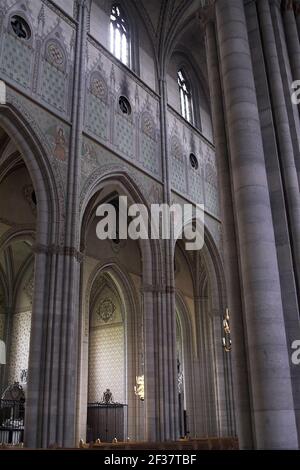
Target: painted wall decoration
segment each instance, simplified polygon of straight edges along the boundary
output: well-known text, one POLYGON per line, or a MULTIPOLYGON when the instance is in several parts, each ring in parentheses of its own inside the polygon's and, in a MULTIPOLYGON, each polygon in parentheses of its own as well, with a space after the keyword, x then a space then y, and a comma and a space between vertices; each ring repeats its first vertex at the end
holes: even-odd
POLYGON ((61 162, 66 162, 68 158, 69 151, 69 147, 70 129, 62 124, 63 123, 59 123, 47 129, 47 132, 51 147, 53 157, 57 160, 61 162))
POLYGON ((66 160, 67 152, 66 143, 66 139, 64 133, 63 127, 59 127, 56 132, 55 145, 53 153, 55 157, 59 160, 64 161, 66 160))
POLYGON ((92 311, 90 323, 89 348, 89 389, 88 398, 89 402, 100 401, 102 398, 103 391, 109 388, 113 394, 115 402, 124 402, 125 398, 125 336, 124 325, 121 312, 121 307, 119 298, 115 291, 101 278, 94 283, 91 294, 92 311))
POLYGON ((170 142, 171 169, 171 174, 172 184, 174 188, 180 192, 185 193, 187 192, 186 183, 186 167, 185 160, 183 152, 183 148, 179 139, 178 136, 177 138, 178 133, 176 126, 171 137, 170 142))
POLYGON ((0 5, 0 16, 3 20, 0 24, 0 71, 9 83, 21 87, 23 92, 37 101, 45 103, 53 109, 65 116, 70 114, 71 107, 74 59, 74 52, 76 23, 66 16, 52 4, 38 0, 20 1, 7 1, 0 5), (13 18, 19 18, 18 23, 13 18))
POLYGON ((11 341, 11 350, 9 360, 9 383, 11 384, 16 381, 20 382, 21 378, 21 374, 23 370, 28 369, 29 349, 30 342, 31 320, 31 311, 23 312, 14 314, 11 341))

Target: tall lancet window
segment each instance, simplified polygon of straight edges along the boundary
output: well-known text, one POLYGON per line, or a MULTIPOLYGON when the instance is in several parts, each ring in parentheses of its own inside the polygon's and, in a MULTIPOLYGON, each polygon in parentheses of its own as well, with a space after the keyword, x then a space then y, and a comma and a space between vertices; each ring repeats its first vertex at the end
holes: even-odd
POLYGON ((180 95, 181 113, 184 118, 189 122, 192 123, 193 121, 192 105, 192 101, 191 90, 190 85, 185 75, 184 71, 180 68, 177 75, 180 95))
POLYGON ((130 67, 129 52, 129 46, 130 48, 129 39, 129 32, 128 25, 122 10, 119 5, 113 5, 112 7, 110 19, 110 35, 111 51, 115 56, 118 59, 126 65, 130 67))

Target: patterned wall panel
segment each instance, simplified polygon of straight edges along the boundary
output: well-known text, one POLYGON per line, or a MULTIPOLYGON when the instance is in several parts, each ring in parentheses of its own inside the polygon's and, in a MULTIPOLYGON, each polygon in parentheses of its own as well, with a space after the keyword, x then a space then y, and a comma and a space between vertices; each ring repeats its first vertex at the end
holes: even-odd
POLYGON ((68 90, 71 89, 69 63, 67 49, 67 45, 64 40, 64 34, 59 22, 50 33, 46 37, 43 42, 41 62, 40 94, 43 100, 60 111, 64 113, 67 109, 68 90))
POLYGON ((212 148, 211 148, 203 142, 201 144, 201 151, 204 156, 204 161, 205 195, 205 204, 208 210, 213 214, 218 216, 220 215, 219 200, 219 195, 218 184, 216 163, 215 158, 216 158, 215 153, 212 148))
POLYGON ((174 190, 196 203, 201 204, 205 203, 205 209, 209 212, 218 217, 219 213, 217 174, 214 149, 204 140, 200 136, 197 131, 187 127, 182 120, 171 109, 168 114, 168 128, 170 143, 170 152, 172 156, 171 166, 172 170, 172 186, 174 190), (190 154, 193 153, 197 159, 197 168, 193 168, 190 161, 190 154), (184 159, 180 161, 179 154, 185 155, 184 159), (173 156, 178 154, 177 159, 173 156))
POLYGON ((141 115, 141 119, 140 154, 140 158, 142 159, 144 167, 147 170, 158 177, 160 176, 160 171, 159 164, 160 166, 159 155, 160 155, 159 148, 159 144, 157 136, 157 132, 155 126, 155 122, 153 117, 149 111, 144 111, 141 115))
POLYGON ((186 179, 186 160, 181 143, 177 136, 178 135, 173 134, 170 140, 171 169, 171 179, 173 188, 177 190, 182 193, 186 194, 187 190, 186 179))
POLYGON ((97 140, 102 141, 123 158, 133 162, 151 175, 161 179, 161 150, 159 142, 158 98, 135 77, 124 72, 124 68, 117 63, 100 45, 90 38, 87 50, 88 76, 86 88, 85 131, 97 140), (124 114, 119 107, 119 96, 125 96, 129 101, 132 113, 124 114), (95 87, 92 86, 92 78, 94 73, 99 73, 99 77, 95 87))
POLYGON ((93 402, 101 400, 104 391, 109 388, 113 394, 114 401, 124 402, 125 398, 125 391, 124 387, 125 377, 125 354, 124 327, 119 296, 113 287, 102 276, 94 282, 90 297, 92 313, 90 323, 89 356, 89 401, 93 402))
POLYGON ((66 83, 65 77, 63 73, 55 68, 55 67, 48 62, 44 61, 41 85, 41 95, 46 102, 56 107, 62 111, 65 109, 66 83))
POLYGON ((29 96, 44 103, 63 114, 70 114, 71 107, 74 58, 75 35, 76 27, 74 22, 55 7, 53 3, 38 0, 24 1, 20 0, 15 2, 8 0, 0 4, 0 72, 7 81, 22 88, 29 96))
POLYGON ((87 130, 94 136, 98 137, 106 141, 108 138, 109 110, 108 105, 108 88, 106 79, 100 71, 96 70, 91 73, 89 87, 87 91, 86 104, 86 117, 85 121, 87 130))
POLYGON ((190 168, 188 172, 188 191, 190 196, 193 201, 194 202, 198 204, 202 204, 204 200, 203 175, 203 170, 200 166, 196 169, 190 168))
POLYGON ((122 403, 125 399, 124 378, 124 360, 125 356, 124 345, 124 330, 123 325, 113 325, 105 327, 99 327, 91 330, 90 334, 89 357, 89 391, 88 398, 89 402, 101 401, 103 393, 107 387, 112 391, 114 401, 122 403))
POLYGON ((150 176, 131 166, 129 162, 123 161, 114 153, 103 146, 88 138, 84 137, 82 147, 81 174, 82 174, 81 187, 81 205, 89 192, 92 185, 106 172, 125 171, 140 190, 145 199, 148 203, 159 203, 162 199, 162 185, 150 176))
POLYGON ((16 313, 13 318, 13 323, 11 341, 11 350, 9 360, 9 383, 13 383, 15 381, 21 381, 21 373, 23 369, 28 369, 29 349, 30 342, 31 320, 31 312, 16 313))
POLYGON ((135 128, 133 120, 123 115, 118 111, 116 115, 115 124, 115 144, 118 150, 125 154, 125 155, 131 159, 135 157, 135 128))
POLYGON ((3 11, 2 31, 1 52, 1 61, 0 70, 6 74, 12 81, 27 89, 31 87, 32 74, 34 57, 34 47, 35 43, 33 33, 33 19, 30 11, 26 4, 21 6, 19 1, 13 6, 3 11), (16 17, 22 20, 17 24, 14 23, 16 17))
POLYGON ((0 70, 6 75, 21 86, 27 89, 31 88, 31 81, 33 64, 34 54, 33 41, 27 42, 17 37, 7 25, 6 30, 3 35, 1 66, 0 70))

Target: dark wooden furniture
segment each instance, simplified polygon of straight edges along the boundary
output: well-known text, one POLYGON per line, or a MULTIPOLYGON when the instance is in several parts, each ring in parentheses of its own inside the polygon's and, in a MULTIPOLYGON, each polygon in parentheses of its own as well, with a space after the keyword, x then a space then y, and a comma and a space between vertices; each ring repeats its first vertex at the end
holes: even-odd
POLYGON ((88 404, 87 419, 87 442, 91 442, 99 439, 103 442, 111 442, 115 439, 120 442, 121 441, 127 440, 127 405, 116 403, 91 403, 88 404))

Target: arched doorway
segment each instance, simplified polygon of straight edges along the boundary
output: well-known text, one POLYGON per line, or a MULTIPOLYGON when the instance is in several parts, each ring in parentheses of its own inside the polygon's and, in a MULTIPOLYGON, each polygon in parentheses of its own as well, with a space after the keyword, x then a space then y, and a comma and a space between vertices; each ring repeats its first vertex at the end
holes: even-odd
POLYGON ((37 224, 37 198, 31 177, 22 157, 15 143, 4 130, 0 127, 0 286, 0 339, 5 342, 6 354, 6 364, 1 366, 1 372, 0 395, 2 400, 1 411, 1 424, 5 429, 0 437, 2 441, 16 443, 24 440, 24 417, 23 406, 18 403, 19 397, 25 397, 25 408, 27 400, 27 389, 33 300, 34 294, 34 255, 33 248, 37 224), (12 398, 16 392, 16 401, 12 398))
MULTIPOLYGON (((108 388, 112 394, 114 402, 120 402, 124 405, 124 432, 121 439, 144 440, 148 432, 147 426, 152 423, 145 420, 147 403, 144 397, 147 393, 147 365, 144 352, 147 341, 145 332, 150 331, 145 325, 145 320, 151 322, 152 308, 151 304, 145 302, 144 283, 152 284, 152 270, 153 254, 145 243, 129 239, 99 240, 96 234, 96 228, 99 218, 95 217, 97 206, 102 203, 111 203, 116 206, 119 195, 128 195, 128 205, 135 197, 122 182, 122 175, 117 181, 110 176, 108 181, 98 185, 97 191, 87 204, 83 218, 82 245, 85 256, 82 268, 82 312, 81 367, 79 390, 80 401, 78 415, 78 438, 89 439, 87 432, 87 406, 91 399, 102 401, 104 393, 108 388), (112 376, 95 366, 95 349, 102 358, 112 354, 115 366, 112 376), (141 379, 143 383, 144 395, 137 394, 138 383, 141 379), (91 391, 96 382, 99 384, 97 394, 91 391), (101 316, 110 318, 106 323, 101 316), (145 309, 151 312, 146 318, 145 309)), ((110 433, 103 439, 111 440, 110 433)))
MULTIPOLYGON (((39 140, 35 132, 20 112, 16 112, 16 107, 10 104, 11 95, 7 93, 7 105, 0 107, 0 187, 1 195, 0 208, 1 230, 0 248, 1 266, 0 283, 4 289, 4 304, 0 310, 2 316, 2 334, 5 339, 7 358, 5 367, 1 366, 2 370, 1 382, 2 390, 12 381, 18 380, 25 391, 25 419, 22 424, 22 437, 26 445, 34 447, 48 446, 51 438, 48 425, 40 418, 46 413, 45 388, 41 386, 47 373, 52 367, 48 338, 49 330, 49 313, 53 305, 49 296, 50 273, 54 266, 48 254, 48 247, 57 245, 60 210, 53 173, 47 152, 39 140)), ((52 394, 47 393, 48 400, 52 394)), ((55 427, 54 419, 51 425, 55 427)))
POLYGON ((177 331, 178 383, 180 423, 180 433, 191 437, 226 436, 235 435, 235 429, 233 415, 233 404, 230 357, 224 351, 222 347, 222 322, 224 311, 223 280, 219 262, 214 245, 206 229, 205 244, 200 251, 190 252, 185 250, 183 241, 177 241, 175 249, 174 262, 176 297, 177 331))

